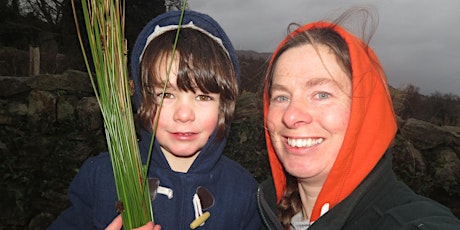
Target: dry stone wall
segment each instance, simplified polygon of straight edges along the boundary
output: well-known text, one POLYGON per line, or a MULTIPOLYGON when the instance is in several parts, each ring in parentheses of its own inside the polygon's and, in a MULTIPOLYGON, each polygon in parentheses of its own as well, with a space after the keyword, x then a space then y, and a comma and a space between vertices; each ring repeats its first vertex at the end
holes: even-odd
MULTIPOLYGON (((0 158, 1 162, 0 171, 2 178, 0 185, 1 202, 0 221, 6 227, 34 225, 46 227, 67 205, 66 190, 71 180, 85 159, 106 149, 102 118, 88 75, 83 72, 69 70, 60 75, 40 75, 32 77, 0 77, 0 158)), ((417 192, 434 198, 450 207, 460 217, 460 127, 440 127, 419 119, 398 120, 399 131, 392 146, 395 173, 417 192)), ((240 104, 241 107, 249 106, 240 104)))
POLYGON ((34 225, 33 229, 44 229, 68 204, 66 194, 68 185, 85 159, 106 149, 102 118, 88 75, 78 71, 68 71, 60 75, 40 75, 32 77, 0 77, 0 162, 0 172, 2 176, 0 183, 0 206, 5 208, 0 211, 0 223, 7 229, 27 229, 28 224, 34 225))

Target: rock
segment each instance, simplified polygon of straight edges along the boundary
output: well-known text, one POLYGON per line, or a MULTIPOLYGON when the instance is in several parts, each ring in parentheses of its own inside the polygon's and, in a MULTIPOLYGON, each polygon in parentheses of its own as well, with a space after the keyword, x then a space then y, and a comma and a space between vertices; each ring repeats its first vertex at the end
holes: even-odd
POLYGON ((96 98, 94 97, 86 97, 81 99, 78 103, 76 110, 77 110, 78 121, 78 125, 81 130, 89 131, 90 130, 97 130, 102 128, 103 127, 103 123, 102 116, 99 105, 96 98))
POLYGON ((433 148, 445 143, 450 139, 451 133, 447 130, 440 127, 427 122, 410 118, 406 122, 400 131, 402 135, 412 142, 415 148, 422 150, 433 148))
POLYGON ((398 129, 402 128, 404 126, 405 120, 404 120, 399 116, 396 115, 396 121, 398 129))
POLYGON ((52 214, 48 213, 40 213, 40 214, 32 218, 32 219, 29 224, 28 229, 31 230, 38 230, 45 229, 53 222, 55 218, 52 214))
POLYGON ((0 125, 12 125, 13 123, 13 118, 11 116, 5 115, 0 115, 0 125))
POLYGON ((94 92, 92 88, 90 80, 87 74, 83 72, 77 71, 67 71, 62 75, 40 75, 33 77, 29 83, 29 86, 34 89, 40 90, 53 91, 63 90, 73 92, 80 91, 88 93, 92 93, 94 92))
POLYGON ((68 70, 61 76, 66 79, 67 82, 74 83, 67 89, 69 90, 76 91, 80 91, 92 94, 94 94, 94 90, 91 84, 90 78, 88 74, 85 72, 83 72, 75 70, 68 70))
POLYGON ((38 131, 40 130, 45 133, 49 132, 56 121, 56 103, 57 97, 52 93, 48 91, 34 90, 29 94, 28 127, 33 131, 38 131))
POLYGON ((451 141, 452 145, 459 146, 460 146, 460 127, 454 126, 443 126, 442 128, 449 132, 451 135, 449 139, 451 141))
POLYGON ((8 113, 14 116, 23 116, 28 114, 28 106, 27 104, 22 102, 13 101, 7 105, 7 109, 8 113))
POLYGON ((427 191, 431 188, 432 182, 426 180, 427 174, 427 167, 422 153, 412 145, 412 143, 399 134, 395 139, 395 140, 390 150, 393 152, 393 169, 400 179, 402 180, 412 188, 418 193, 423 193, 427 191))
POLYGON ((457 156, 455 152, 448 148, 446 148, 437 152, 435 159, 434 165, 434 180, 436 184, 443 188, 447 191, 449 191, 455 186, 459 186, 460 170, 460 160, 457 156))
POLYGON ((0 153, 3 154, 9 154, 10 151, 9 150, 6 144, 1 141, 0 142, 0 153))
POLYGON ((30 89, 29 85, 28 87, 28 82, 30 81, 30 77, 1 77, 0 80, 0 97, 11 97, 11 96, 19 94, 28 92, 30 89))
POLYGON ((59 123, 66 122, 76 122, 76 117, 75 106, 76 106, 78 102, 78 98, 75 96, 61 96, 58 98, 57 105, 57 120, 59 123))

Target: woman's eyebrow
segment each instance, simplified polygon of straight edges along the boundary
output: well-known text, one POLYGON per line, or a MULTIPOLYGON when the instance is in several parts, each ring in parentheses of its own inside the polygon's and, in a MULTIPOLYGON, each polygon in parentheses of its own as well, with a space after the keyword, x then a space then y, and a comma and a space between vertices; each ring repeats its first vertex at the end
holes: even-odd
POLYGON ((275 83, 274 83, 270 86, 270 90, 281 90, 279 91, 287 90, 287 87, 286 87, 281 84, 275 83))
MULTIPOLYGON (((337 82, 330 78, 312 78, 305 82, 304 86, 309 88, 321 85, 328 85, 337 86, 337 82)), ((281 84, 277 83, 273 83, 270 88, 270 90, 277 90, 282 91, 287 90, 287 87, 281 84)))
POLYGON ((321 85, 326 85, 328 84, 337 85, 336 81, 333 80, 329 78, 315 78, 308 80, 305 85, 308 87, 311 87, 321 85))

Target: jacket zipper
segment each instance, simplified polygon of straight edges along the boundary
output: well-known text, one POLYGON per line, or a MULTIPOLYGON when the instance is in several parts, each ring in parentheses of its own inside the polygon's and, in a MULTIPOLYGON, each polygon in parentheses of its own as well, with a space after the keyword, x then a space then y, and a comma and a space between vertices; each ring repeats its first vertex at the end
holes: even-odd
MULTIPOLYGON (((264 211, 268 213, 268 212, 272 212, 273 213, 271 209, 266 210, 263 206, 261 202, 261 199, 265 199, 259 194, 261 193, 260 188, 258 188, 257 197, 257 201, 259 213, 262 220, 265 226, 269 230, 282 230, 284 229, 280 226, 276 226, 277 223, 272 223, 266 216, 264 212, 264 211)), ((279 222, 278 224, 280 225, 279 222)))

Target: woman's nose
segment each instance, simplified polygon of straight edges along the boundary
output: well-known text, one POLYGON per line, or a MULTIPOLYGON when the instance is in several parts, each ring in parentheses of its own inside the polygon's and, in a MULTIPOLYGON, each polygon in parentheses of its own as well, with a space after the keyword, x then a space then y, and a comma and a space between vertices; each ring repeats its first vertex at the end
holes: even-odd
POLYGON ((312 115, 309 111, 309 107, 308 103, 297 101, 291 101, 291 103, 287 106, 282 118, 283 122, 287 127, 292 128, 296 128, 298 127, 312 122, 312 115))
POLYGON ((179 100, 176 102, 175 109, 173 117, 174 115, 174 120, 178 121, 183 122, 193 121, 195 118, 195 114, 193 104, 190 102, 182 100, 179 100))

